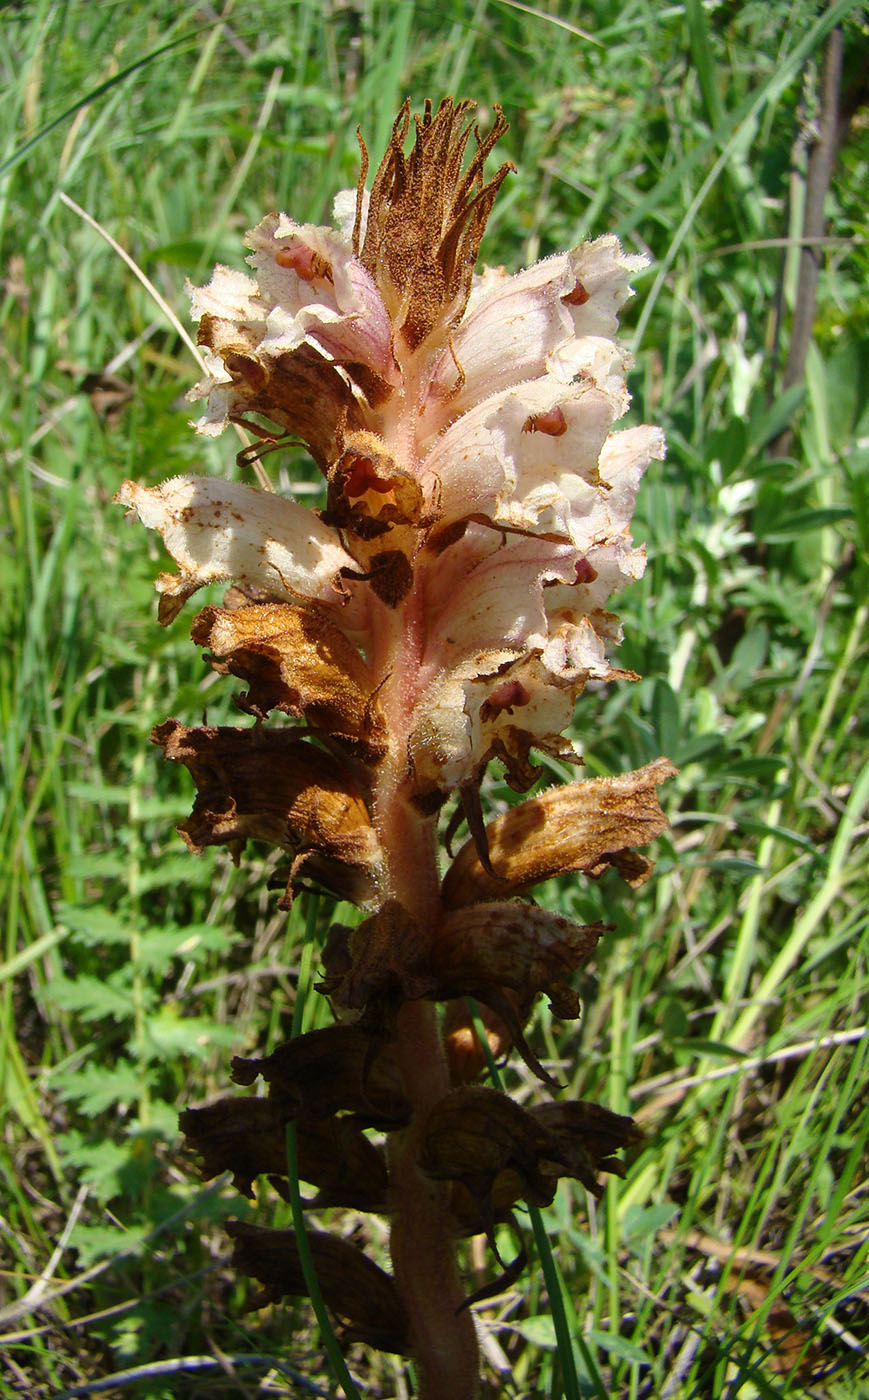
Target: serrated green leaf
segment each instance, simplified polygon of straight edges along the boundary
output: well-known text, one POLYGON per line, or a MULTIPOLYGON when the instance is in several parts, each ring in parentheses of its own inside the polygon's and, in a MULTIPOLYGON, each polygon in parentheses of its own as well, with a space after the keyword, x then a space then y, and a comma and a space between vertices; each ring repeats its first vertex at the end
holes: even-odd
POLYGON ((126 857, 116 850, 90 854, 84 853, 76 857, 76 875, 83 879, 107 879, 116 877, 124 872, 128 863, 126 857))
POLYGON ((233 936, 229 930, 207 924, 199 924, 186 927, 172 926, 151 929, 139 938, 135 962, 137 967, 161 971, 174 959, 179 958, 199 962, 212 953, 226 951, 231 944, 233 936))
POLYGON ((87 1023, 106 1017, 119 1021, 129 1019, 136 1008, 131 990, 114 985, 112 979, 103 980, 87 975, 82 975, 74 979, 55 978, 46 990, 46 996, 63 1010, 77 1014, 87 1023))
POLYGON ((68 926, 77 940, 89 946, 119 944, 129 945, 131 935, 131 928, 127 919, 100 905, 91 905, 84 907, 63 903, 59 907, 60 920, 68 926))
POLYGON ((124 1230, 108 1225, 93 1225, 78 1223, 74 1228, 69 1240, 69 1248, 77 1250, 79 1267, 85 1268, 102 1259, 110 1259, 121 1253, 128 1253, 140 1247, 148 1231, 144 1225, 130 1226, 124 1230))
POLYGON ((213 857, 198 858, 192 861, 188 854, 175 857, 163 857, 151 867, 140 872, 133 883, 133 894, 138 897, 152 890, 167 889, 178 883, 190 889, 200 889, 209 885, 214 880, 213 865, 213 857))
POLYGON ((160 1014, 148 1020, 146 1031, 148 1040, 159 1055, 166 1058, 177 1055, 189 1055, 203 1059, 216 1047, 235 1047, 238 1042, 238 1034, 232 1027, 220 1026, 204 1017, 181 1018, 165 1007, 160 1014))
POLYGON ((110 1067, 99 1064, 92 1059, 81 1069, 61 1072, 52 1077, 52 1082, 60 1098, 64 1101, 77 1101, 80 1109, 85 1115, 94 1116, 110 1108, 126 1105, 136 1101, 140 1095, 147 1077, 147 1070, 127 1060, 122 1060, 110 1067))
POLYGON ((104 1139, 96 1143, 86 1141, 80 1131, 72 1131, 58 1136, 56 1143, 61 1160, 82 1182, 90 1186, 98 1200, 105 1201, 121 1194, 123 1175, 129 1170, 131 1158, 130 1146, 124 1141, 117 1142, 110 1139, 104 1139))

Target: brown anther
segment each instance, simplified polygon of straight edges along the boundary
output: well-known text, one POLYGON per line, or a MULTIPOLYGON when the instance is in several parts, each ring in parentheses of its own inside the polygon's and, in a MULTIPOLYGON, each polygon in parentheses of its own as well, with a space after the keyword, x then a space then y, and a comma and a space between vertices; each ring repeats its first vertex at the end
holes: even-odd
POLYGON ((512 713, 513 709, 528 704, 531 698, 530 693, 520 680, 513 678, 508 678, 495 686, 480 708, 480 718, 484 721, 489 720, 504 712, 512 713))
POLYGON ((522 428, 522 432, 539 432, 552 437, 559 437, 567 432, 568 425, 563 412, 558 405, 547 411, 529 416, 525 421, 522 428))
POLYGON ((579 306, 584 305, 589 299, 590 295, 580 280, 578 280, 572 290, 561 298, 562 302, 568 305, 579 306))
POLYGON ((575 566, 576 582, 580 584, 585 584, 593 582, 598 576, 598 573, 586 558, 581 558, 575 566))
POLYGON ((302 243, 297 243, 291 246, 281 247, 276 251, 275 260, 278 266, 296 272, 300 279, 309 283, 319 279, 332 281, 332 271, 331 264, 313 249, 302 243))

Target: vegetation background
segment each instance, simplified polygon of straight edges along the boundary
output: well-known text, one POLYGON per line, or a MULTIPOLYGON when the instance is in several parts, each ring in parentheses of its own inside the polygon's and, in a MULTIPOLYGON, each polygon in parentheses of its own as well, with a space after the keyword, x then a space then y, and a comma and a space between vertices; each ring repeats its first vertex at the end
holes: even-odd
MULTIPOLYGON (((356 183, 358 123, 376 160, 401 99, 450 94, 502 105, 512 125, 503 151, 516 165, 484 240, 485 260, 514 268, 608 230, 652 257, 623 323, 636 355, 633 418, 665 427, 670 453, 643 484, 634 535, 648 545, 647 575, 619 600, 626 636, 619 660, 646 679, 581 699, 575 729, 590 774, 621 771, 666 752, 681 769, 663 795, 673 823, 650 883, 636 896, 613 882, 554 881, 543 896, 571 915, 618 924, 586 980, 580 1025, 538 1017, 531 1039, 572 1092, 636 1114, 649 1135, 623 1183, 612 1178, 600 1203, 566 1182, 545 1222, 575 1320, 576 1358, 559 1356, 542 1275, 480 1307, 490 1396, 750 1397, 869 1396, 869 1187, 867 1099, 867 580, 869 576, 869 335, 865 9, 854 3, 559 0, 222 0, 221 4, 25 0, 0 6, 0 442, 2 446, 2 947, 0 951, 0 1395, 196 1397, 334 1394, 308 1306, 245 1314, 220 1222, 239 1212, 286 1224, 288 1209, 267 1191, 248 1207, 220 1181, 204 1186, 178 1146, 177 1109, 225 1090, 229 1054, 266 1046, 329 1015, 309 981, 330 911, 307 897, 282 916, 266 886, 272 859, 253 851, 237 871, 222 853, 190 857, 172 827, 190 808, 188 777, 161 763, 148 731, 170 713, 187 722, 231 716, 231 685, 215 685, 180 621, 164 633, 154 621, 158 549, 143 529, 127 530, 112 497, 125 475, 153 484, 179 471, 235 472, 235 442, 196 440, 181 396, 197 376, 192 358, 142 274, 186 324, 185 276, 203 282, 215 260, 242 267, 241 234, 272 207, 323 223, 335 190, 356 183), (823 134, 833 133, 828 175, 806 173, 823 134), (120 245, 114 249, 66 200, 71 199, 120 245)), ((402 1363, 350 1348, 349 1365, 364 1395, 404 1397, 410 1384, 402 1363)), ((281 487, 313 483, 309 467, 288 455, 268 462, 281 487)), ((343 1226, 377 1255, 387 1231, 348 1215, 343 1226)), ((505 1071, 520 1096, 536 1092, 524 1068, 505 1071)), ((493 811, 510 797, 494 778, 486 794, 493 811)))

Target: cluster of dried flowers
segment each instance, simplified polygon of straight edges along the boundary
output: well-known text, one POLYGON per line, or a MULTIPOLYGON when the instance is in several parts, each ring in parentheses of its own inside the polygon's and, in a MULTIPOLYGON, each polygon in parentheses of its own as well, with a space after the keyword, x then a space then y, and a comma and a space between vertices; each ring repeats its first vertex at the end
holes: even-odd
MULTIPOLYGON (((563 734, 586 682, 624 677, 605 656, 620 631, 607 599, 645 565, 628 532, 637 482, 664 442, 653 426, 611 431, 627 408, 626 355, 614 337, 630 274, 641 265, 608 236, 513 275, 474 266, 487 219, 508 165, 486 180, 483 163, 507 127, 500 112, 483 138, 464 104, 447 99, 412 122, 406 103, 369 191, 365 147, 357 191, 338 196, 334 231, 272 213, 247 237, 255 278, 223 267, 192 298, 209 375, 190 395, 206 401, 197 429, 211 436, 240 421, 264 437, 302 440, 326 479, 326 507, 316 511, 250 485, 183 475, 150 490, 127 481, 119 498, 160 534, 178 569, 158 579, 162 623, 205 583, 232 581, 222 607, 206 606, 192 625, 214 668, 246 682, 238 705, 253 721, 241 727, 187 727, 170 719, 153 732, 166 757, 188 767, 199 793, 182 833, 192 850, 262 839, 289 852, 286 902, 300 878, 367 911, 357 929, 333 926, 323 953, 322 990, 339 1019, 259 1058, 233 1060, 235 1083, 266 1082, 266 1097, 231 1097, 181 1117, 209 1177, 228 1168, 245 1194, 261 1174, 286 1190, 285 1126, 296 1121, 300 1178, 318 1187, 312 1204, 378 1211, 391 1216, 391 1276, 347 1241, 312 1231, 310 1244, 324 1298, 355 1338, 417 1358, 423 1395, 461 1400, 476 1393, 478 1358, 474 1325, 455 1260, 455 1240, 511 1221, 515 1203, 549 1204, 561 1176, 599 1192, 598 1173, 622 1170, 615 1153, 638 1137, 631 1121, 584 1101, 557 1101, 526 1109, 479 1081, 487 1065, 466 998, 476 998, 496 1057, 513 1047, 547 1081, 523 1030, 541 993, 561 1018, 580 1014, 571 978, 603 933, 539 908, 525 896, 537 883, 570 870, 596 877, 609 865, 638 885, 651 867, 636 851, 665 827, 655 788, 672 770, 666 759, 616 778, 572 783, 524 800, 486 826, 479 793, 486 764, 497 759, 515 791, 526 792, 540 776, 530 750, 575 758, 563 734), (455 797, 450 835, 465 817, 470 837, 440 878, 437 814, 455 797), (365 1133, 386 1134, 385 1150, 365 1133)), ((232 1225, 237 1265, 262 1283, 261 1302, 305 1291, 293 1233, 232 1225)))

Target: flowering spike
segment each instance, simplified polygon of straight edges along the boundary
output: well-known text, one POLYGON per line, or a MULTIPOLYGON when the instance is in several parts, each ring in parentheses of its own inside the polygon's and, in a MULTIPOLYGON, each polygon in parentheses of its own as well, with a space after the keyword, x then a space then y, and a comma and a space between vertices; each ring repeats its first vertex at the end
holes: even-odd
MULTIPOLYGON (((241 484, 185 475, 149 488, 125 482, 118 498, 160 535, 178 570, 159 577, 160 621, 167 624, 201 586, 229 582, 222 606, 209 601, 191 629, 217 672, 241 679, 246 726, 191 728, 169 719, 152 733, 167 758, 188 768, 198 793, 180 832, 193 850, 263 839, 289 854, 286 908, 301 877, 367 911, 358 927, 331 926, 319 986, 342 1021, 231 1064, 236 1085, 267 1084, 266 1097, 231 1098, 182 1114, 182 1126, 208 1177, 228 1169, 244 1194, 261 1175, 286 1192, 285 1124, 297 1120, 299 1173, 318 1191, 312 1203, 388 1211, 393 1276, 341 1239, 313 1232, 310 1243, 324 1299, 357 1339, 414 1357, 422 1400, 472 1400, 478 1392, 479 1352, 468 1305, 496 1284, 465 1296, 453 1241, 482 1231, 496 1254, 495 1225, 511 1223, 515 1203, 549 1204, 563 1175, 598 1193, 600 1173, 624 1173, 619 1153, 639 1143, 631 1121, 577 1100, 520 1107, 502 1093, 473 1083, 487 1067, 469 1002, 496 1059, 515 1049, 544 1083, 559 1088, 536 1054, 529 1025, 541 994, 557 1017, 579 1016, 576 973, 596 952, 604 925, 581 926, 518 897, 565 871, 596 879, 610 864, 635 885, 652 869, 638 851, 666 828, 655 788, 675 770, 665 758, 619 777, 572 783, 530 797, 486 824, 484 774, 495 762, 514 791, 526 793, 542 774, 540 754, 580 761, 565 732, 586 684, 636 680, 608 656, 622 635, 610 599, 646 565, 629 532, 639 479, 665 447, 655 426, 615 427, 626 411, 629 358, 617 341, 618 313, 643 262, 608 235, 514 273, 474 266, 491 209, 511 166, 484 167, 508 126, 499 108, 485 133, 473 121, 471 103, 446 99, 415 117, 404 103, 367 191, 368 153, 360 134, 361 170, 356 188, 335 198, 335 229, 269 213, 246 237, 252 275, 221 266, 191 297, 207 374, 188 396, 202 405, 197 431, 214 438, 231 422, 246 422, 260 442, 239 458, 240 470, 288 440, 305 445, 325 482, 322 509, 241 484), (438 811, 453 801, 446 845, 464 816, 470 837, 442 874, 438 860, 438 811), (373 1128, 390 1139, 385 1154, 365 1135, 373 1128)), ((305 1291, 293 1234, 234 1222, 235 1264, 263 1285, 256 1305, 305 1291)), ((525 1258, 522 1245, 500 1282, 517 1277, 525 1258)))

